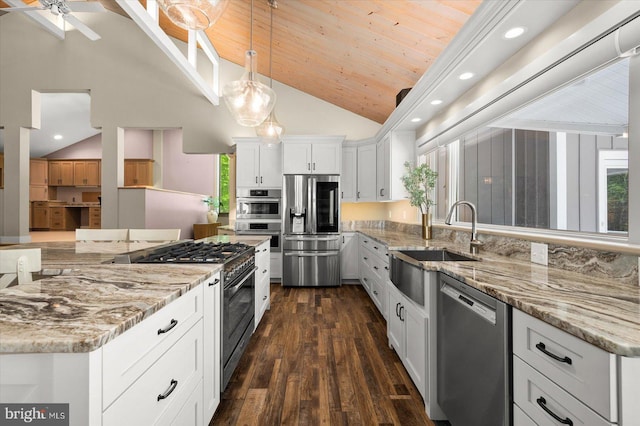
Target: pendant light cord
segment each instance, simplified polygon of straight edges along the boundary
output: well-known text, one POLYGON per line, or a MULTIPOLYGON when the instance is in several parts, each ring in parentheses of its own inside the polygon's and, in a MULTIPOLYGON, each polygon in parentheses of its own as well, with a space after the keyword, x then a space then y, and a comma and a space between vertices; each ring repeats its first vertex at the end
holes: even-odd
POLYGON ((250 7, 250 50, 253 50, 253 44, 252 46, 253 36, 253 0, 251 0, 250 7))
POLYGON ((273 13, 274 5, 270 2, 269 1, 270 11, 270 48, 269 52, 270 56, 269 70, 270 80, 270 88, 272 88, 272 84, 273 80, 272 75, 272 50, 273 28, 273 13))

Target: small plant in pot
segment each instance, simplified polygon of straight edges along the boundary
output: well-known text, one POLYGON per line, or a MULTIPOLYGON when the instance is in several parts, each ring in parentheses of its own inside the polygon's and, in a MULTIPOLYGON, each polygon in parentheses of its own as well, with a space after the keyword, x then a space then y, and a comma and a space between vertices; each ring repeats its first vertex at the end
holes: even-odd
POLYGON ((422 239, 431 239, 431 207, 436 204, 431 197, 437 181, 438 173, 434 171, 426 164, 415 166, 408 162, 405 162, 406 173, 401 179, 403 184, 409 195, 410 204, 415 207, 419 208, 422 214, 422 239))
POLYGON ((208 205, 207 218, 207 223, 216 223, 218 219, 219 210, 221 203, 218 197, 209 196, 209 197, 203 199, 203 202, 208 205))

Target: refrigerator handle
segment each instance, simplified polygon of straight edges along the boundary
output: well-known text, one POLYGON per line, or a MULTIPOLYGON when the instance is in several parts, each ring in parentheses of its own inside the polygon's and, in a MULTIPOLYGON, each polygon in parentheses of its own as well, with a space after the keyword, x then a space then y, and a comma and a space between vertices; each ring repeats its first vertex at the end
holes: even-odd
POLYGON ((316 190, 316 178, 312 176, 308 178, 308 210, 310 217, 308 223, 307 233, 315 234, 317 229, 317 215, 316 206, 317 202, 316 195, 317 197, 316 190))

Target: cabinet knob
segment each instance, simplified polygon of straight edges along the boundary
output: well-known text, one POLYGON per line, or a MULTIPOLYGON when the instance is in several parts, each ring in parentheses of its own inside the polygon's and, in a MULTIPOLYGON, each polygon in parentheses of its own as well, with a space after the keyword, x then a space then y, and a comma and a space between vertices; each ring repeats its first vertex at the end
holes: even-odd
POLYGON ((263 295, 263 300, 267 300, 268 297, 265 295, 264 297, 263 295))
POLYGON ((360 198, 360 191, 357 191, 357 198, 360 198))
POLYGON ((316 164, 314 161, 313 166, 313 170, 317 169, 316 168, 316 164))
POLYGON ((308 170, 312 170, 311 169, 310 163, 307 163, 308 167, 308 170))
POLYGON ((267 271, 266 268, 264 271, 263 269, 263 274, 268 272, 267 271))
POLYGON ((381 188, 380 191, 380 196, 384 196, 384 188, 381 188))
POLYGON ((260 180, 261 185, 263 182, 263 178, 261 175, 260 180))

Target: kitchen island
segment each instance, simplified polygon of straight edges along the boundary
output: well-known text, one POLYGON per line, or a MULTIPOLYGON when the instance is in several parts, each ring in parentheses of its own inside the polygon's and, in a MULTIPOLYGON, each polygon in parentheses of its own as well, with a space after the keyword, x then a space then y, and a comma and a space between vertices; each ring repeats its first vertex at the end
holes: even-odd
MULTIPOLYGON (((205 416, 212 415, 219 400, 219 375, 207 374, 208 369, 219 369, 220 343, 220 265, 134 264, 109 264, 115 255, 154 245, 145 243, 90 243, 58 242, 11 246, 6 249, 40 247, 42 251, 42 280, 0 290, 0 401, 4 403, 70 403, 70 425, 117 424, 125 419, 139 425, 157 421, 166 422, 181 418, 180 424, 202 424, 205 416)), ((244 238, 228 237, 211 237, 208 241, 237 242, 258 246, 267 239, 249 236, 244 238)))

